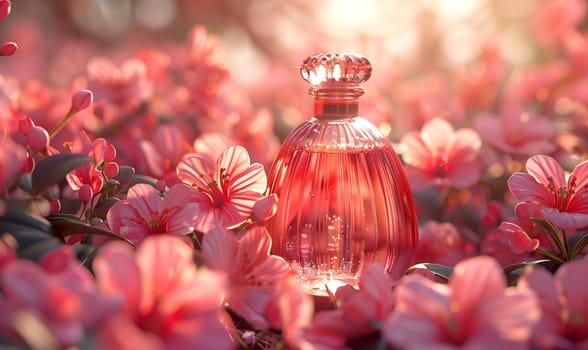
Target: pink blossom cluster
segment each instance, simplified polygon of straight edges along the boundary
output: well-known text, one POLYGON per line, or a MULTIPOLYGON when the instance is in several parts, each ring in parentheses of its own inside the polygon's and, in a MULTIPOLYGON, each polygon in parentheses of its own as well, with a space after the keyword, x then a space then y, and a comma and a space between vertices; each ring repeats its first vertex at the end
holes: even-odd
MULTIPOLYGON (((280 198, 268 192, 267 171, 288 125, 278 100, 296 101, 288 91, 275 100, 253 103, 257 91, 247 91, 233 82, 220 39, 201 25, 192 26, 183 42, 159 41, 151 46, 127 43, 118 54, 102 51, 98 44, 83 51, 87 56, 82 69, 59 88, 41 79, 22 80, 6 72, 0 79, 0 343, 31 348, 166 349, 212 348, 217 349, 255 348, 338 349, 372 347, 402 349, 583 349, 588 348, 588 247, 588 79, 588 50, 587 5, 581 0, 546 0, 537 4, 527 25, 538 55, 533 64, 510 66, 495 37, 490 38, 470 65, 395 73, 391 83, 366 98, 365 108, 397 149, 416 199, 420 240, 412 269, 395 281, 377 264, 363 268, 358 289, 342 286, 326 300, 305 294, 284 258, 271 254, 272 240, 263 223, 274 214, 280 198)), ((19 59, 15 43, 9 42, 0 46, 0 60, 19 59)), ((11 13, 11 0, 0 0, 0 21, 11 13)))

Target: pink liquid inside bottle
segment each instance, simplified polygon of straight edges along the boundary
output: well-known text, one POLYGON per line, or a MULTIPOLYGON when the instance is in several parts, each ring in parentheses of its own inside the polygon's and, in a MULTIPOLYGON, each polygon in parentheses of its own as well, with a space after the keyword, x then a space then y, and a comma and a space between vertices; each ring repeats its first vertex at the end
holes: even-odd
POLYGON ((371 66, 368 60, 358 55, 346 53, 342 54, 317 54, 306 59, 301 68, 302 77, 312 84, 310 94, 314 96, 314 116, 293 130, 286 139, 269 172, 270 192, 278 194, 279 201, 277 214, 266 223, 273 240, 272 253, 284 257, 297 272, 306 292, 315 295, 327 295, 326 287, 332 292, 340 286, 347 284, 357 287, 358 279, 363 267, 371 263, 381 263, 393 278, 399 278, 411 263, 418 240, 418 230, 413 198, 400 162, 392 147, 375 126, 358 114, 358 99, 364 92, 360 84, 368 79, 371 73, 371 66))

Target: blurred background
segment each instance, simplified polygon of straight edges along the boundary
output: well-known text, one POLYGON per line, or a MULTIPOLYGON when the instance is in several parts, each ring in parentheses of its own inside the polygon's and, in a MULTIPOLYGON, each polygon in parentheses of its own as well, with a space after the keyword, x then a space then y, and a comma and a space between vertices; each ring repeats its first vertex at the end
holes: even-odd
POLYGON ((517 66, 536 60, 538 55, 532 19, 542 0, 363 0, 319 0, 116 0, 13 0, 12 15, 0 23, 0 39, 16 41, 20 48, 17 59, 0 62, 0 73, 16 75, 22 79, 40 79, 51 85, 64 86, 84 71, 88 58, 98 53, 110 57, 126 57, 133 48, 159 44, 163 41, 183 42, 190 28, 199 23, 221 40, 233 79, 249 92, 250 97, 257 104, 278 105, 291 94, 306 90, 296 68, 305 57, 319 51, 350 51, 362 53, 369 58, 374 66, 374 76, 365 88, 374 92, 390 87, 395 77, 417 75, 427 70, 465 65, 475 60, 488 41, 497 46, 508 63, 517 66))
POLYGON ((200 25, 219 43, 213 51, 222 51, 222 63, 230 73, 229 84, 236 86, 253 109, 266 108, 275 120, 274 131, 281 140, 292 128, 310 115, 312 107, 306 84, 299 76, 298 66, 306 56, 319 52, 357 51, 369 58, 373 66, 372 78, 365 84, 366 96, 362 100, 360 113, 376 124, 395 143, 406 131, 420 128, 424 122, 434 117, 449 119, 455 127, 471 126, 474 114, 482 110, 498 112, 506 98, 499 94, 516 79, 520 81, 518 90, 529 90, 528 86, 542 81, 548 63, 562 57, 564 38, 569 47, 583 45, 586 39, 567 35, 571 31, 586 27, 586 2, 581 0, 344 0, 119 0, 13 0, 11 16, 0 22, 0 40, 18 42, 19 50, 16 56, 0 61, 0 74, 16 77, 21 83, 37 81, 51 88, 69 88, 76 78, 86 76, 88 64, 93 57, 106 57, 119 65, 142 50, 152 48, 180 58, 177 47, 189 47, 189 32, 200 25))

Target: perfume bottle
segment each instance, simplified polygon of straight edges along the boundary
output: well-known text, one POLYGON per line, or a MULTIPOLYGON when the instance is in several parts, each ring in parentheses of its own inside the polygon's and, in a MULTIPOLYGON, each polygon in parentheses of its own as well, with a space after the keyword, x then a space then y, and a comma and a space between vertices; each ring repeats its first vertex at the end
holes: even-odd
POLYGON ((272 253, 284 257, 297 273, 306 292, 315 295, 328 295, 327 288, 333 293, 338 287, 348 284, 357 287, 359 275, 364 267, 371 263, 381 263, 393 278, 399 278, 411 263, 418 240, 418 230, 414 202, 407 180, 395 151, 376 127, 358 114, 358 99, 364 92, 361 84, 371 76, 371 63, 364 57, 352 53, 329 54, 321 53, 305 58, 300 70, 302 78, 311 84, 309 92, 314 98, 314 116, 294 129, 285 140, 269 172, 269 189, 279 197, 277 213, 266 223, 273 240, 272 253))

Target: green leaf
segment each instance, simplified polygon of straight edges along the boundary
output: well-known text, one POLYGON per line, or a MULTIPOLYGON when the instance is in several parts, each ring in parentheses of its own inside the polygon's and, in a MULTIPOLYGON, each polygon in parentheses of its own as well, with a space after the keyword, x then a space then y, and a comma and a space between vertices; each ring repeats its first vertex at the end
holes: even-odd
POLYGON ((51 236, 51 227, 49 222, 43 218, 31 215, 25 212, 14 212, 9 210, 0 217, 0 232, 5 233, 5 232, 13 234, 20 232, 37 231, 51 236))
POLYGON ((44 255, 49 252, 62 246, 63 242, 52 236, 52 230, 48 221, 42 218, 31 215, 25 212, 7 212, 0 219, 0 232, 10 235, 17 242, 17 253, 19 257, 38 261, 44 255))
POLYGON ((120 201, 120 199, 113 197, 111 198, 105 198, 99 201, 93 210, 93 215, 104 220, 106 219, 106 215, 109 209, 115 204, 120 201))
POLYGON ((531 217, 530 219, 541 228, 544 232, 548 234, 556 244, 561 253, 563 257, 563 260, 567 260, 569 256, 568 251, 558 232, 558 228, 549 222, 541 218, 531 217))
POLYGON ((119 191, 122 191, 127 188, 133 179, 135 175, 135 171, 133 167, 127 166, 119 166, 119 171, 118 173, 113 179, 119 182, 120 186, 119 191))
POLYGON ((130 245, 135 246, 132 242, 125 238, 113 232, 91 225, 75 216, 67 214, 58 214, 47 217, 54 231, 59 235, 63 237, 75 235, 100 235, 124 241, 130 245))
POLYGON ((574 259, 588 244, 588 233, 586 233, 577 241, 573 247, 570 255, 570 259, 574 259))
POLYGON ((413 273, 418 270, 425 270, 429 271, 438 277, 445 281, 449 281, 454 268, 444 265, 440 264, 428 263, 420 263, 410 267, 406 270, 405 274, 409 274, 413 273))
POLYGON ((507 278, 507 282, 509 286, 515 285, 521 275, 530 269, 539 268, 543 268, 551 272, 554 272, 560 264, 552 260, 548 259, 543 259, 539 260, 518 263, 509 265, 504 268, 504 272, 507 278))
POLYGON ((100 249, 96 247, 86 244, 77 244, 72 247, 76 253, 76 257, 80 262, 83 265, 91 271, 92 271, 92 267, 93 261, 95 257, 98 253, 100 249))
POLYGON ((140 174, 133 176, 133 177, 131 181, 128 185, 129 188, 137 184, 144 183, 144 184, 148 184, 152 186, 157 189, 158 189, 157 184, 158 180, 155 178, 145 175, 140 174))
POLYGON ((37 163, 31 177, 32 194, 36 194, 40 193, 45 189, 52 185, 57 184, 64 179, 69 172, 84 164, 92 161, 93 159, 84 155, 72 153, 60 153, 48 157, 37 163))
POLYGON ((32 231, 28 232, 21 232, 13 236, 18 243, 19 248, 17 253, 20 258, 23 258, 38 261, 46 254, 64 245, 63 242, 54 237, 38 231, 32 231))

